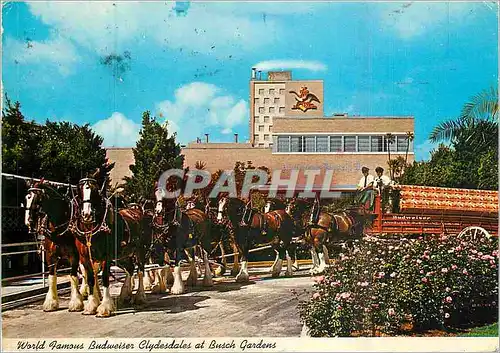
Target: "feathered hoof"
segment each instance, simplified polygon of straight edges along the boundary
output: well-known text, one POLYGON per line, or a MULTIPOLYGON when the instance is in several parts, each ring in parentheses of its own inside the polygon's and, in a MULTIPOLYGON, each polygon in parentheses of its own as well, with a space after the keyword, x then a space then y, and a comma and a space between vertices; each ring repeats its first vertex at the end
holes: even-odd
POLYGON ((203 285, 205 287, 209 287, 213 286, 213 282, 212 278, 207 277, 203 278, 202 286, 203 285))
POLYGON ((189 276, 186 282, 186 285, 190 287, 196 287, 197 285, 197 278, 196 278, 193 276, 189 276))
POLYGON ((159 284, 156 284, 151 287, 151 293, 154 294, 160 294, 161 292, 161 288, 159 284))
POLYGON ((147 301, 145 293, 141 293, 143 294, 137 294, 133 297, 132 302, 133 300, 133 305, 143 305, 147 303, 147 301))
POLYGON ((293 277, 293 272, 291 271, 286 271, 285 273, 285 277, 293 277))
POLYGON ((75 298, 70 300, 68 310, 70 312, 79 312, 84 310, 84 306, 83 299, 82 297, 78 298, 75 298))
POLYGON ((184 286, 176 285, 175 284, 171 287, 170 292, 172 294, 177 295, 185 293, 185 289, 184 286))
POLYGON ((241 273, 236 276, 235 281, 241 283, 250 281, 249 280, 249 275, 245 273, 241 273))
POLYGON ((89 296, 89 298, 86 303, 84 307, 83 315, 94 315, 97 313, 97 309, 99 305, 99 300, 93 296, 89 296))
POLYGON ((114 305, 113 305, 112 301, 105 301, 101 303, 97 309, 97 312, 96 317, 109 317, 113 315, 114 315, 115 309, 114 305))
POLYGON ((57 299, 49 298, 51 299, 46 299, 43 304, 43 310, 44 312, 48 312, 55 311, 59 309, 59 303, 57 299))

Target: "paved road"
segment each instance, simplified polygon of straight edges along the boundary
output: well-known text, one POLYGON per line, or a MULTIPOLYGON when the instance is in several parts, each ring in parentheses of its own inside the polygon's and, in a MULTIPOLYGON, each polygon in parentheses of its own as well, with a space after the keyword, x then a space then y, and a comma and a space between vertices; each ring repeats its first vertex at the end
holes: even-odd
MULTIPOLYGON (((188 293, 181 295, 159 295, 147 294, 148 302, 144 307, 120 308, 115 316, 108 318, 97 318, 67 311, 69 295, 61 296, 60 301, 60 311, 44 314, 40 303, 28 305, 18 309, 9 310, 2 313, 3 338, 40 337, 192 337, 209 336, 213 337, 260 336, 299 336, 302 329, 297 312, 297 301, 290 291, 295 290, 299 293, 312 288, 312 281, 305 271, 300 271, 291 278, 272 279, 267 275, 252 276, 249 284, 240 284, 228 279, 217 283, 211 288, 195 287, 188 293)), ((119 295, 119 283, 112 285, 111 291, 112 295, 119 295)))

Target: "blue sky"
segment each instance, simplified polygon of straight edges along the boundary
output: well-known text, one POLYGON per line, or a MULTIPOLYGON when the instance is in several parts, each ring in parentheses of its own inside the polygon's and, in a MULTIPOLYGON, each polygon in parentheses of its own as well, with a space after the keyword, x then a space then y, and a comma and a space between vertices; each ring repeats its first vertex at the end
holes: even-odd
POLYGON ((185 143, 209 133, 211 141, 232 141, 234 131, 244 140, 248 139, 248 99, 251 68, 292 69, 295 79, 324 79, 325 116, 337 112, 346 112, 350 115, 411 115, 415 117, 416 159, 425 159, 433 146, 426 139, 437 122, 456 117, 464 103, 482 90, 496 84, 498 77, 498 8, 495 2, 451 3, 402 2, 396 3, 358 2, 354 3, 274 2, 163 2, 51 2, 7 3, 3 5, 3 50, 2 61, 4 91, 14 100, 20 100, 25 117, 41 122, 47 120, 68 120, 79 124, 88 123, 104 137, 106 146, 127 147, 135 144, 140 126, 142 111, 149 110, 162 121, 168 119, 171 129, 177 131, 180 142, 185 143))

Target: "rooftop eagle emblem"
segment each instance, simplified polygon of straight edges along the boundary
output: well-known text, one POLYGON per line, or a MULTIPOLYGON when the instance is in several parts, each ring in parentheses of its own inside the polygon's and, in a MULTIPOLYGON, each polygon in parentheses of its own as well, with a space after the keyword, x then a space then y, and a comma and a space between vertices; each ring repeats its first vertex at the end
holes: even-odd
POLYGON ((300 94, 294 91, 290 91, 288 92, 296 95, 296 97, 295 98, 297 102, 291 108, 292 110, 296 110, 298 109, 304 112, 305 112, 310 109, 317 109, 317 105, 312 102, 314 102, 321 103, 317 96, 314 94, 309 92, 309 90, 305 87, 301 87, 300 92, 300 94))

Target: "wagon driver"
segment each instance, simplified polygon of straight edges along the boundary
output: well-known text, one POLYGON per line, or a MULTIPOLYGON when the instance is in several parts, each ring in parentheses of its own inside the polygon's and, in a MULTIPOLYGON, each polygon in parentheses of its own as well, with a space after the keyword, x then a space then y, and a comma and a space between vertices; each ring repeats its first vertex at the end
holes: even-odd
POLYGON ((357 187, 358 192, 357 196, 359 204, 360 202, 364 207, 369 200, 369 210, 373 210, 374 196, 374 191, 373 187, 374 181, 374 177, 369 174, 369 168, 365 166, 361 168, 363 176, 359 181, 357 187))

